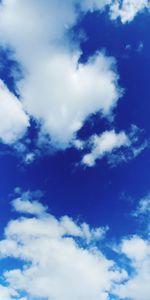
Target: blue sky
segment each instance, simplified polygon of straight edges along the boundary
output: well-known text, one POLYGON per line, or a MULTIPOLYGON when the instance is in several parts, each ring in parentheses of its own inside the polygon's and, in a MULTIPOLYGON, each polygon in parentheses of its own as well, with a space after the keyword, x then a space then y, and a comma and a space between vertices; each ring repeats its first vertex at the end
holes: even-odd
POLYGON ((149 218, 150 209, 149 156, 149 144, 150 134, 149 113, 150 43, 148 33, 150 22, 150 4, 148 0, 85 0, 81 1, 77 0, 22 0, 2 0, 0 4, 0 176, 0 209, 1 213, 0 232, 0 299, 9 300, 149 300, 150 263, 149 218))

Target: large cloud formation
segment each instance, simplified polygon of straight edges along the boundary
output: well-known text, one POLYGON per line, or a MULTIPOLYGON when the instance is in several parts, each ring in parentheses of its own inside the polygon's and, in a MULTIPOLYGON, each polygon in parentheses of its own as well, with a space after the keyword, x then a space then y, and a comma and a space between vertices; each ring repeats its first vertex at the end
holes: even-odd
MULTIPOLYGON (((1 114, 4 116, 1 120, 0 131, 0 137, 2 141, 10 144, 23 136, 29 125, 29 116, 35 120, 40 128, 38 144, 42 143, 43 137, 47 136, 55 148, 66 149, 76 138, 76 134, 90 115, 99 112, 105 117, 110 116, 119 99, 122 94, 122 90, 118 85, 118 75, 116 69, 116 63, 114 58, 107 57, 103 52, 96 53, 84 63, 80 62, 81 55, 81 51, 78 38, 75 40, 72 36, 71 30, 80 18, 89 11, 102 11, 107 7, 111 8, 110 11, 111 18, 121 18, 122 22, 129 21, 140 11, 148 7, 147 0, 141 1, 139 5, 135 5, 134 1, 123 1, 121 6, 118 2, 107 0, 86 0, 82 1, 76 0, 58 0, 54 1, 50 0, 45 1, 43 5, 43 0, 3 0, 0 4, 0 43, 3 48, 7 47, 12 50, 11 55, 22 67, 24 78, 19 81, 15 77, 16 91, 20 98, 15 100, 18 103, 17 118, 14 128, 12 122, 14 118, 14 107, 10 106, 9 113, 3 107, 3 93, 0 97, 1 114), (4 129, 9 132, 10 138, 4 137, 4 129), (11 118, 7 125, 5 120, 11 118), (127 15, 129 10, 129 18, 127 15)), ((5 97, 5 102, 10 102, 11 93, 7 93, 7 97, 5 97)))
POLYGON ((21 299, 23 294, 26 298, 22 299, 46 299, 67 300, 73 299, 90 300, 108 299, 109 295, 115 283, 120 281, 126 277, 126 272, 120 270, 113 261, 107 259, 96 246, 96 241, 101 241, 105 236, 107 228, 101 228, 91 229, 87 223, 79 224, 67 216, 58 219, 46 212, 46 208, 36 201, 25 199, 20 196, 12 202, 13 208, 20 213, 26 214, 27 216, 11 220, 5 230, 5 239, 0 241, 0 259, 9 257, 21 262, 21 267, 8 270, 3 273, 5 285, 7 282, 7 289, 3 284, 0 288, 0 299, 3 295, 3 300, 10 299, 17 299, 21 299))
MULTIPOLYGON (((103 53, 98 53, 91 58, 84 64, 78 63, 81 55, 79 46, 70 40, 71 46, 70 48, 67 32, 76 22, 80 14, 75 4, 79 1, 47 1, 43 6, 43 1, 14 1, 4 0, 0 7, 0 37, 3 45, 8 44, 15 52, 15 57, 22 65, 26 71, 26 77, 17 86, 21 99, 27 112, 39 122, 40 122, 43 134, 49 134, 53 143, 59 147, 66 147, 73 138, 76 133, 82 126, 86 118, 91 114, 100 111, 105 115, 108 115, 116 104, 121 93, 117 84, 118 76, 115 71, 115 61, 111 58, 107 58, 103 53)), ((80 10, 92 9, 90 1, 86 1, 80 10)), ((103 7, 102 2, 99 7, 95 2, 99 9, 103 7)))
MULTIPOLYGON (((22 194, 20 192, 12 202, 13 210, 22 216, 11 220, 5 228, 4 238, 0 242, 0 258, 3 263, 1 270, 2 279, 0 287, 0 298, 4 300, 20 300, 35 299, 48 300, 52 299, 59 300, 81 299, 82 300, 108 300, 117 299, 148 300, 150 291, 149 281, 150 279, 150 255, 149 228, 144 239, 140 234, 122 238, 118 246, 112 247, 112 251, 117 251, 117 256, 115 255, 113 260, 108 259, 105 253, 105 245, 108 251, 108 242, 105 238, 107 233, 108 227, 91 228, 87 223, 80 223, 65 215, 59 219, 47 212, 47 208, 38 201, 32 198, 32 193, 27 192, 22 194), (8 268, 7 258, 11 263, 14 267, 8 268)), ((145 214, 149 214, 149 211, 145 209, 145 214)), ((141 206, 141 200, 138 205, 141 206)))

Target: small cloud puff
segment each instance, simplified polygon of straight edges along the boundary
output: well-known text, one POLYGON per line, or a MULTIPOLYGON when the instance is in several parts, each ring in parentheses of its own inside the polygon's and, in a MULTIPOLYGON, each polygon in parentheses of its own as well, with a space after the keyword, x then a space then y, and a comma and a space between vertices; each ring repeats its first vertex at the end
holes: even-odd
POLYGON ((90 151, 86 154, 84 154, 82 159, 81 164, 86 166, 89 167, 93 167, 96 163, 96 161, 101 159, 105 156, 107 158, 108 162, 111 166, 114 166, 122 162, 126 162, 131 159, 135 158, 137 156, 148 146, 148 142, 146 141, 143 142, 138 145, 139 141, 139 138, 141 131, 137 126, 133 125, 132 124, 130 132, 128 134, 123 131, 122 131, 118 133, 113 129, 108 131, 108 130, 99 135, 97 134, 92 135, 88 141, 85 143, 84 141, 84 147, 85 151, 88 147, 90 151))
POLYGON ((113 21, 114 19, 120 18, 122 23, 124 24, 125 23, 133 21, 133 20, 136 16, 138 14, 142 12, 146 9, 148 9, 150 8, 149 1, 147 0, 124 0, 122 1, 116 0, 111 4, 110 9, 110 15, 113 21))

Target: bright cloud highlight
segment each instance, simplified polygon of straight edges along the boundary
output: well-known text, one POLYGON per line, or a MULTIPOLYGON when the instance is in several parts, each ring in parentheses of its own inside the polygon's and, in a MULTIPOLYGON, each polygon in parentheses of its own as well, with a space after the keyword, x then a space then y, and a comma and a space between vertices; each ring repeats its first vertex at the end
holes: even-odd
POLYGON ((17 140, 21 138, 24 134, 26 130, 26 129, 29 125, 29 120, 28 116, 24 111, 22 104, 8 89, 4 83, 0 80, 0 132, 0 139, 4 142, 2 143, 10 144, 14 143, 17 140))
POLYGON ((149 1, 147 0, 125 0, 121 1, 117 0, 113 2, 110 9, 111 13, 111 18, 114 19, 120 18, 122 23, 124 24, 124 23, 133 21, 133 20, 136 16, 137 15, 145 10, 150 8, 149 1))

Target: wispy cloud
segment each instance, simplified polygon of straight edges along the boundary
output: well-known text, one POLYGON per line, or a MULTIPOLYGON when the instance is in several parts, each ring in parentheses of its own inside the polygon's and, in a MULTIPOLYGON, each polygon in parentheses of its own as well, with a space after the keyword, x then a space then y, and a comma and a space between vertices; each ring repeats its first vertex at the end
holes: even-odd
POLYGON ((141 130, 136 126, 132 125, 130 130, 127 134, 125 131, 117 132, 113 129, 114 130, 108 130, 99 135, 95 134, 90 137, 88 141, 81 142, 83 141, 77 140, 77 146, 75 143, 76 148, 80 147, 80 150, 84 150, 84 152, 89 152, 84 154, 81 163, 82 164, 88 167, 93 167, 96 163, 96 161, 106 157, 108 162, 111 166, 115 166, 123 162, 127 162, 132 159, 138 156, 144 149, 148 147, 148 140, 140 141, 141 130))

